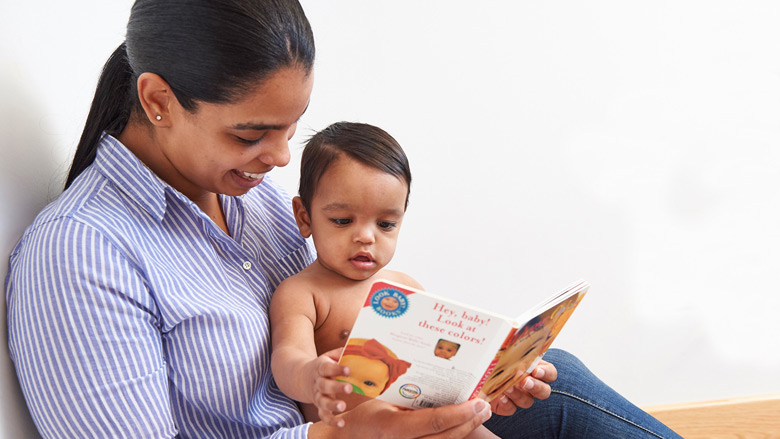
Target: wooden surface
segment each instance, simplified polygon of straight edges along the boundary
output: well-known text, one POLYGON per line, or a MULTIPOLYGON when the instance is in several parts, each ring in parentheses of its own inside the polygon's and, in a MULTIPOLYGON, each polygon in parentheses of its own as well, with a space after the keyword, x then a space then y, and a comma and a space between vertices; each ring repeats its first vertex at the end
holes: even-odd
POLYGON ((739 398, 695 403, 650 407, 644 409, 650 413, 686 439, 780 439, 780 394, 761 397, 739 398))

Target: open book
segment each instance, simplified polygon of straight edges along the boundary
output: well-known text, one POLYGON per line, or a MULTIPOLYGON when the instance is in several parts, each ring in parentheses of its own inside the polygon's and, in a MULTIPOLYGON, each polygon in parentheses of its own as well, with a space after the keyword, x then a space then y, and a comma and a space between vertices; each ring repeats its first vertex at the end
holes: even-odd
POLYGON ((587 291, 588 283, 581 281, 542 302, 515 320, 459 303, 416 289, 381 279, 373 284, 354 325, 339 363, 350 367, 350 377, 338 378, 353 385, 353 393, 362 394, 408 408, 434 407, 457 403, 477 397, 490 401, 528 375, 536 366, 587 291))

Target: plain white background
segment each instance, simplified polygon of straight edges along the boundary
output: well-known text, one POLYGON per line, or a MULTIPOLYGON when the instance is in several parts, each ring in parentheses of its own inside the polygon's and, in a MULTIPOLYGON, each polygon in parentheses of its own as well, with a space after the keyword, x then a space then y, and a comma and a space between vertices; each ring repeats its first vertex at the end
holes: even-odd
MULTIPOLYGON (((411 1, 380 2, 307 0, 303 3, 314 29, 318 52, 312 101, 292 145, 293 162, 272 176, 296 193, 300 143, 314 131, 341 119, 379 124, 397 138, 408 152, 414 175, 411 198, 393 268, 411 273, 429 290, 512 316, 580 277, 591 281, 592 290, 555 344, 576 353, 598 375, 638 405, 650 405, 780 392, 780 364, 777 272, 780 265, 780 152, 777 147, 780 136, 780 4, 772 1, 683 0, 650 2, 596 1, 519 2, 411 1)), ((49 1, 0 3, 0 179, 0 203, 5 206, 0 235, 0 250, 5 256, 37 212, 59 193, 103 62, 123 38, 131 1, 49 1)), ((1 301, 0 438, 35 437, 7 355, 5 304, 1 301)))

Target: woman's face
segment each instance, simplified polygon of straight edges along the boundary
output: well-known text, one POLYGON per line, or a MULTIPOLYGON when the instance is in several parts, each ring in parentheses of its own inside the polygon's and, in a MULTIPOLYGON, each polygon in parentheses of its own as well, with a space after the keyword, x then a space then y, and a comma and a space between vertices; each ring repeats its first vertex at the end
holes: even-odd
POLYGON ((262 181, 264 175, 277 166, 286 166, 290 158, 288 142, 295 132, 298 120, 307 108, 313 83, 312 74, 300 68, 289 67, 280 69, 262 82, 252 91, 236 102, 227 104, 213 104, 200 102, 194 114, 185 110, 175 101, 172 107, 168 129, 161 131, 162 140, 159 144, 163 156, 162 169, 155 169, 156 173, 170 184, 193 200, 214 193, 233 195, 242 195, 262 181))

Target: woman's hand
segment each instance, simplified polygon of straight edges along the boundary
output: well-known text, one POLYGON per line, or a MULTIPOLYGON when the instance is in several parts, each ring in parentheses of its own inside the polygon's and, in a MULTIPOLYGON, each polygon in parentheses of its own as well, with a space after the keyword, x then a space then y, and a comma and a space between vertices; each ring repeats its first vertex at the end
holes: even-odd
POLYGON ((493 412, 500 415, 507 416, 514 414, 517 408, 530 408, 536 399, 547 399, 551 393, 551 388, 549 384, 553 382, 557 379, 557 370, 554 365, 548 362, 541 360, 530 376, 527 377, 495 399, 490 404, 493 412))
POLYGON ((334 427, 321 422, 313 424, 309 429, 308 438, 312 439, 333 438, 362 438, 437 439, 461 439, 491 417, 490 406, 483 400, 477 399, 454 405, 435 408, 415 410, 405 410, 385 402, 373 399, 361 404, 348 412, 335 416, 344 420, 343 427, 334 427))

